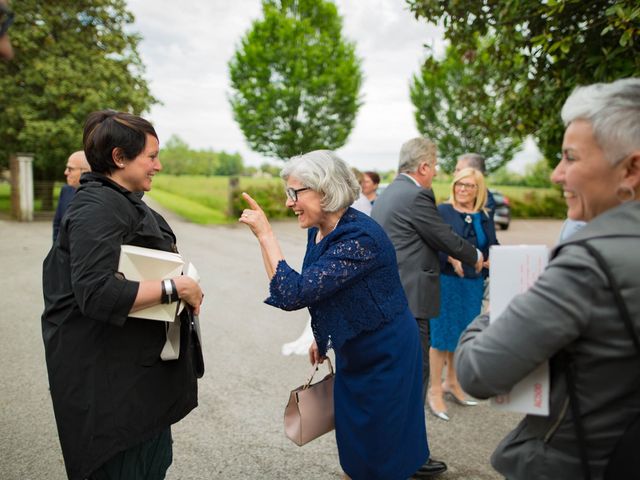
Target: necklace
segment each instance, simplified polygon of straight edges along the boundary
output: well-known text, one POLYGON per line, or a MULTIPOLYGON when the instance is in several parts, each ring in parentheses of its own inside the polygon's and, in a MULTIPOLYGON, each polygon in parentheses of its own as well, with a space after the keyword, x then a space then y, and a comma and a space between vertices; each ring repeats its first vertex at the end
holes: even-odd
POLYGON ((320 241, 334 231, 339 223, 342 217, 342 215, 337 221, 331 228, 326 235, 323 235, 320 229, 318 227, 318 231, 316 237, 316 243, 320 242, 320 241))

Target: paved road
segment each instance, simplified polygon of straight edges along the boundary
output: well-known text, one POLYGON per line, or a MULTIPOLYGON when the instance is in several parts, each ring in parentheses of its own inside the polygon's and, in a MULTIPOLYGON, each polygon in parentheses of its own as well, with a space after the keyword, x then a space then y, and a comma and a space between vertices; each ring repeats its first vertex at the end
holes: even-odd
MULTIPOLYGON (((183 255, 194 262, 202 275, 206 301, 201 316, 207 373, 200 383, 200 406, 174 428, 174 463, 168 474, 168 480, 207 479, 338 479, 341 473, 333 434, 329 434, 300 449, 283 436, 282 415, 289 390, 301 383, 309 370, 304 357, 285 357, 280 354, 281 345, 296 338, 303 328, 306 318, 305 312, 283 312, 261 303, 268 291, 259 250, 253 237, 243 226, 202 227, 184 222, 172 215, 166 215, 176 232, 183 255)), ((50 222, 18 223, 0 220, 0 350, 0 478, 6 480, 65 479, 65 474, 48 391, 39 319, 42 309, 41 282, 41 264, 50 246, 50 222)), ((450 407, 452 420, 446 423, 427 415, 427 426, 433 457, 446 460, 450 469, 441 479, 499 479, 488 463, 489 455, 498 441, 517 421, 518 416, 495 412, 484 402, 473 408, 450 407)), ((554 243, 561 226, 557 221, 514 221, 509 231, 498 233, 502 243, 554 243)), ((274 225, 286 256, 298 268, 302 261, 305 235, 292 223, 282 222, 274 225)))

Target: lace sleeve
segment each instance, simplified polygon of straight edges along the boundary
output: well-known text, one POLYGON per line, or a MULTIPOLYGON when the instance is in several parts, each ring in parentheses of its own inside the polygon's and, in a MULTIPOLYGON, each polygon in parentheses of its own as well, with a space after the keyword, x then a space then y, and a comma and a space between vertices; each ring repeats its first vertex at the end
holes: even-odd
POLYGON ((349 239, 337 242, 329 246, 319 259, 305 268, 301 274, 297 273, 282 259, 278 264, 277 269, 270 283, 270 296, 264 302, 268 304, 286 310, 295 310, 303 308, 328 298, 339 289, 357 280, 377 266, 378 248, 372 237, 362 236, 356 239, 349 239))

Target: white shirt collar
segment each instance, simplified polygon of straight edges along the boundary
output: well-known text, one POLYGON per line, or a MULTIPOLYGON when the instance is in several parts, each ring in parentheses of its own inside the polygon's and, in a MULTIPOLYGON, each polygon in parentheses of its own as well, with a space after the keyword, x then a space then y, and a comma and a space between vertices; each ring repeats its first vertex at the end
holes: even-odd
POLYGON ((422 187, 418 181, 410 175, 404 172, 401 172, 400 175, 403 175, 408 178, 415 183, 418 187, 422 188, 422 187))

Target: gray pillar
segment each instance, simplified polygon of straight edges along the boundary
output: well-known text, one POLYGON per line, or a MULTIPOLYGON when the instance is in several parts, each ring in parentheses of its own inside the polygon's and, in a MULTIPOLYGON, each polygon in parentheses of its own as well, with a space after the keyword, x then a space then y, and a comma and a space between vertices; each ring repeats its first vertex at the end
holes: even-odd
POLYGON ((12 180, 12 191, 11 195, 12 203, 12 211, 15 218, 20 221, 33 221, 34 213, 34 195, 33 172, 33 163, 34 155, 30 153, 18 153, 10 159, 10 163, 12 180))

